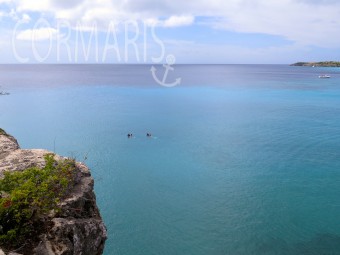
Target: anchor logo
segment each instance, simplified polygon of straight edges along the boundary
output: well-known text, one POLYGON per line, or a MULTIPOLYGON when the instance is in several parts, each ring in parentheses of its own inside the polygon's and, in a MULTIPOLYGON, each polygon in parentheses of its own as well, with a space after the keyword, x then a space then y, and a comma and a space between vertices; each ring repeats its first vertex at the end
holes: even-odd
POLYGON ((162 86, 167 87, 173 87, 179 85, 181 82, 181 78, 177 78, 174 82, 170 83, 166 83, 167 78, 169 73, 169 71, 174 71, 174 68, 170 66, 173 65, 175 62, 175 57, 172 55, 168 55, 166 59, 167 64, 163 64, 163 66, 165 69, 165 71, 162 80, 158 79, 156 72, 157 70, 153 65, 150 70, 155 81, 162 86))

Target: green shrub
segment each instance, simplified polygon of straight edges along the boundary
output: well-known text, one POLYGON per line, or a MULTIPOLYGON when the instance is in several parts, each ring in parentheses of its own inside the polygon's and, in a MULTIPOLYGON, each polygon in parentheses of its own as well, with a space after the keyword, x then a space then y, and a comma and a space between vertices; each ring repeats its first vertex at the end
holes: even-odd
POLYGON ((54 159, 54 154, 49 154, 45 156, 46 166, 42 168, 35 167, 27 169, 23 171, 5 172, 4 178, 0 180, 0 245, 4 245, 8 247, 14 247, 22 243, 34 233, 40 232, 38 228, 43 228, 44 220, 48 218, 49 213, 53 210, 59 212, 58 204, 62 198, 65 198, 67 194, 74 184, 75 178, 77 173, 75 161, 70 159, 63 160, 58 162, 54 159))
POLYGON ((4 130, 0 128, 0 135, 7 135, 7 134, 4 130))

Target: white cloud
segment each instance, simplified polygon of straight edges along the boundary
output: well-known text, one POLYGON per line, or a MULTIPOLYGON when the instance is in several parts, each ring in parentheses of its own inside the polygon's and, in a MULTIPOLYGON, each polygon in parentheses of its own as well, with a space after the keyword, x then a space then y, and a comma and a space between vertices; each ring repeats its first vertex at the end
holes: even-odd
POLYGON ((332 0, 282 0, 278 1, 272 0, 199 0, 194 1, 172 0, 164 0, 160 1, 150 0, 74 0, 63 1, 59 0, 41 0, 37 1, 27 0, 0 0, 0 3, 10 3, 14 4, 18 13, 25 13, 33 11, 47 14, 57 19, 63 19, 69 21, 74 27, 79 22, 91 25, 94 21, 101 28, 106 29, 110 21, 121 22, 125 20, 134 19, 145 21, 149 24, 167 27, 174 27, 191 25, 201 17, 207 17, 215 20, 209 24, 214 28, 245 33, 260 33, 280 36, 297 43, 305 45, 312 45, 324 47, 338 47, 340 43, 340 21, 339 17, 340 1, 332 0))
POLYGON ((0 11, 0 18, 9 18, 13 20, 14 21, 18 21, 19 19, 17 13, 14 9, 9 9, 11 10, 4 11, 0 11))
POLYGON ((188 26, 193 24, 195 20, 195 17, 190 15, 191 16, 172 16, 167 19, 163 20, 160 20, 155 18, 151 18, 144 20, 145 23, 150 26, 169 27, 173 27, 188 26))
POLYGON ((48 0, 30 1, 32 0, 15 0, 12 2, 15 2, 17 9, 17 11, 21 12, 24 11, 35 11, 39 12, 52 11, 52 12, 56 10, 51 6, 51 2, 48 0))
POLYGON ((235 7, 234 11, 227 11, 220 21, 215 23, 216 27, 239 32, 248 33, 261 33, 281 36, 301 44, 322 46, 329 47, 335 47, 339 46, 340 40, 340 33, 338 33, 340 26, 340 21, 336 18, 339 14, 340 4, 335 4, 319 5, 302 3, 298 1, 286 0, 276 1, 278 2, 259 0, 251 6, 244 5, 238 11, 235 7))
POLYGON ((23 23, 29 23, 31 20, 30 16, 27 14, 23 14, 21 20, 23 23))
POLYGON ((192 25, 194 22, 195 18, 192 16, 171 16, 170 18, 164 21, 163 26, 166 27, 172 27, 185 26, 192 25))
POLYGON ((19 32, 16 37, 18 40, 31 41, 40 41, 54 39, 57 37, 58 33, 58 32, 56 29, 52 28, 39 28, 37 29, 29 29, 19 32))

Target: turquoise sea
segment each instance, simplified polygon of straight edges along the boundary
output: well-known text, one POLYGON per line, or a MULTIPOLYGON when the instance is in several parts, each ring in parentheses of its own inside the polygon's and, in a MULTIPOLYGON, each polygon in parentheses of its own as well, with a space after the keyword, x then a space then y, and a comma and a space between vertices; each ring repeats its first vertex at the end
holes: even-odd
MULTIPOLYGON (((108 229, 109 237, 106 244, 105 255, 269 255, 304 255, 340 255, 340 69, 297 67, 281 65, 176 65, 167 80, 171 82, 181 76, 182 84, 173 88, 162 87, 153 80, 149 65, 0 65, 0 89, 10 92, 10 96, 0 96, 0 127, 15 136, 23 148, 45 148, 63 155, 73 156, 89 165, 93 174, 98 204, 108 229), (331 79, 318 79, 319 74, 331 74, 331 79), (134 138, 127 139, 127 133, 134 133, 134 138), (146 137, 146 132, 152 132, 153 138, 146 137)), ((158 78, 163 74, 162 66, 156 66, 158 78)))

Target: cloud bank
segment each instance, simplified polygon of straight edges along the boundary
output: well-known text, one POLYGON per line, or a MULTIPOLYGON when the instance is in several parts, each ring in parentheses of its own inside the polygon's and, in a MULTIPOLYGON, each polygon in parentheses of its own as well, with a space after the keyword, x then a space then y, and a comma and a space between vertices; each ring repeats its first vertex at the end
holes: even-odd
POLYGON ((136 1, 128 0, 43 0, 36 1, 25 0, 0 0, 0 3, 7 5, 19 15, 35 12, 51 17, 56 20, 61 19, 66 20, 72 23, 79 22, 89 23, 94 22, 105 25, 112 21, 118 22, 128 19, 132 19, 152 22, 165 27, 187 26, 193 24, 196 17, 210 17, 212 21, 207 23, 211 28, 247 33, 260 33, 280 36, 300 44, 333 47, 340 45, 340 22, 339 18, 340 10, 340 2, 335 0, 283 0, 279 1, 267 0, 199 0, 195 1, 165 0, 161 1, 149 0, 140 0, 136 1))
MULTIPOLYGON (((7 20, 6 25, 10 24, 9 19, 14 22, 21 21, 27 25, 17 34, 16 39, 25 40, 35 35, 38 40, 44 40, 47 35, 58 33, 56 25, 58 21, 65 21, 75 29, 80 29, 77 24, 81 23, 85 29, 95 23, 100 31, 106 31, 111 22, 119 23, 128 20, 136 20, 148 25, 170 30, 174 28, 197 26, 215 31, 218 35, 226 32, 246 34, 260 34, 280 37, 284 40, 291 42, 295 47, 316 47, 332 49, 340 48, 340 35, 339 31, 340 25, 340 1, 334 0, 219 0, 198 0, 194 1, 172 0, 64 0, 41 0, 37 1, 27 0, 0 0, 0 21, 7 20), (44 28, 34 28, 34 22, 42 18, 49 20, 50 27, 44 28)), ((204 42, 195 42, 199 45, 204 42)), ((172 38, 176 40, 181 38, 172 38)))

